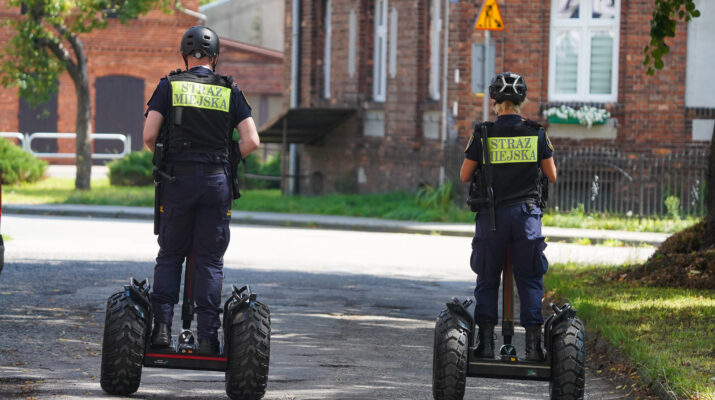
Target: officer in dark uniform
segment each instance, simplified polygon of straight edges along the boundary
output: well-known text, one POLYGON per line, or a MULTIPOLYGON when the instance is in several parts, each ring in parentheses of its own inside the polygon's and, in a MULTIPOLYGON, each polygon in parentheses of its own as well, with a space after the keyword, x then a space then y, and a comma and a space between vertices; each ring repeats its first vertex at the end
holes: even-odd
POLYGON ((526 359, 532 361, 543 360, 544 354, 541 345, 541 326, 543 322, 541 311, 543 288, 542 276, 547 271, 548 263, 543 253, 546 246, 541 230, 541 219, 540 196, 538 188, 539 170, 553 183, 556 179, 556 168, 553 161, 553 148, 544 129, 539 125, 520 116, 520 108, 526 97, 527 88, 522 76, 508 72, 494 76, 489 87, 489 96, 495 102, 494 109, 498 116, 496 121, 477 124, 465 152, 466 157, 460 170, 460 179, 465 182, 472 180, 476 169, 481 168, 483 163, 482 142, 480 133, 483 125, 487 126, 489 157, 492 170, 492 184, 494 196, 496 232, 491 230, 489 216, 485 205, 477 212, 475 234, 472 244, 471 268, 477 275, 475 294, 475 320, 479 327, 479 344, 476 350, 477 357, 494 358, 494 328, 498 320, 498 293, 502 268, 505 263, 508 248, 521 303, 520 312, 520 322, 526 331, 526 359))
POLYGON ((219 38, 213 30, 202 26, 194 26, 183 34, 180 47, 186 70, 178 70, 161 79, 149 102, 143 134, 144 144, 154 153, 158 137, 163 142, 161 150, 166 153, 162 170, 166 175, 175 177, 172 183, 164 180, 160 197, 159 251, 154 272, 154 285, 151 297, 155 321, 152 342, 154 346, 170 346, 174 303, 178 303, 183 260, 187 259, 187 268, 194 268, 194 298, 196 305, 199 353, 219 353, 217 331, 220 325, 219 315, 223 276, 223 257, 230 240, 229 224, 231 216, 232 188, 229 176, 229 164, 230 146, 238 146, 239 157, 245 157, 259 146, 259 137, 251 115, 251 109, 242 93, 229 77, 219 75, 214 73, 219 54, 219 38), (233 128, 237 128, 241 140, 238 144, 232 139, 233 128))

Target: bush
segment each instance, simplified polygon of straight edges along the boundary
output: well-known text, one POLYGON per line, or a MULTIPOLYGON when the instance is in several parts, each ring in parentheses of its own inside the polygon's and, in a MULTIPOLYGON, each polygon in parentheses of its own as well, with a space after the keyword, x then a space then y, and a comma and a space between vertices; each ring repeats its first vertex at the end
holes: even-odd
POLYGON ((24 151, 16 145, 8 140, 0 139, 0 172, 3 183, 11 185, 24 182, 35 182, 43 177, 48 163, 39 159, 24 151))
POLYGON ((665 200, 665 205, 669 216, 674 219, 680 219, 680 207, 681 203, 679 198, 676 196, 668 196, 665 200))
POLYGON ((275 189, 280 188, 280 181, 270 181, 262 179, 248 178, 243 178, 244 168, 246 173, 253 174, 275 176, 280 176, 281 164, 281 156, 279 152, 268 158, 265 162, 261 163, 256 155, 254 154, 249 155, 245 160, 245 165, 240 165, 238 171, 240 179, 244 179, 246 189, 275 189))
POLYGON ((133 152, 118 160, 113 161, 108 164, 110 184, 120 186, 144 186, 153 184, 153 175, 152 177, 153 166, 152 161, 153 155, 149 150, 144 150, 139 152, 133 152))
POLYGON ((424 208, 439 209, 437 210, 446 211, 451 205, 454 192, 451 182, 447 182, 437 187, 426 184, 419 188, 416 195, 419 205, 424 208))

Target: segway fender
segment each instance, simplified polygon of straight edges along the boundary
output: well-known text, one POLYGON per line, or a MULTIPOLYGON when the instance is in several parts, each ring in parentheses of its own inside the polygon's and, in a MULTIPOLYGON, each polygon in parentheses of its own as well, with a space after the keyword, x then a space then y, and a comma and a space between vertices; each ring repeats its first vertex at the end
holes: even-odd
POLYGON ((249 314, 246 312, 255 305, 255 301, 257 297, 255 293, 251 292, 250 287, 247 285, 239 289, 234 285, 232 285, 232 295, 226 302, 224 306, 224 330, 228 331, 230 327, 247 319, 249 314))
POLYGON ((474 324, 474 320, 472 316, 467 309, 472 303, 472 299, 468 299, 463 302, 459 301, 455 296, 451 301, 446 304, 448 310, 457 322, 459 326, 467 331, 471 336, 474 324))
POLYGON ((567 303, 561 308, 552 303, 551 306, 555 313, 548 317, 544 325, 544 342, 546 350, 550 352, 551 348, 552 338, 557 335, 564 333, 569 327, 571 322, 576 316, 576 310, 572 307, 570 303, 567 303))
POLYGON ((140 282, 133 278, 130 278, 130 284, 124 286, 125 290, 134 302, 144 307, 148 310, 151 310, 151 305, 149 292, 150 286, 148 282, 148 278, 140 282))

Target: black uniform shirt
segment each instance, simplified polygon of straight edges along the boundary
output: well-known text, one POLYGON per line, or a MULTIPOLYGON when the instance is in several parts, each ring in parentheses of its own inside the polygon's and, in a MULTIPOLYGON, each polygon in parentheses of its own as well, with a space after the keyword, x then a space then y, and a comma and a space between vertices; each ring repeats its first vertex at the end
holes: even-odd
MULTIPOLYGON (((540 156, 539 161, 553 157, 553 148, 544 129, 540 129, 538 135, 538 152, 540 156)), ((473 161, 480 162, 482 159, 482 144, 479 136, 474 137, 474 135, 469 139, 470 141, 465 150, 465 157, 473 161)), ((522 121, 522 117, 520 115, 512 114, 499 116, 495 122, 495 125, 506 127, 517 125, 522 121)), ((477 135, 481 133, 477 130, 477 135)))
MULTIPOLYGON (((148 106, 145 116, 152 110, 160 112, 165 119, 171 102, 170 95, 170 86, 167 78, 162 78, 156 88, 152 96, 147 104, 148 106)), ((231 126, 235 127, 246 118, 251 117, 251 108, 244 96, 241 90, 234 85, 231 95, 231 99, 230 110, 234 110, 231 115, 231 126)), ((201 76, 205 76, 213 74, 211 70, 203 66, 199 66, 190 69, 189 71, 201 76)))

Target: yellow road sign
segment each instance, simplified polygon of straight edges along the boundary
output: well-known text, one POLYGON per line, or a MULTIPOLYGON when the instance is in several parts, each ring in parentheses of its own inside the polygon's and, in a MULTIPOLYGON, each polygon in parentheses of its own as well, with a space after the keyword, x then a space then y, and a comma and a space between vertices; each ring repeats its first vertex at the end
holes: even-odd
POLYGON ((498 8, 496 0, 485 0, 482 6, 479 16, 475 25, 475 30, 503 30, 504 26, 500 12, 498 8))

